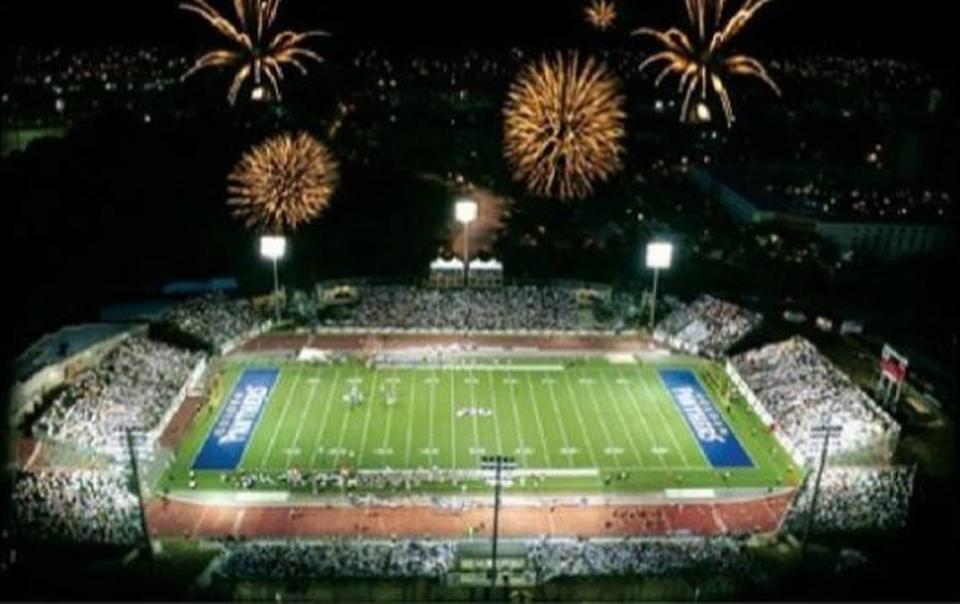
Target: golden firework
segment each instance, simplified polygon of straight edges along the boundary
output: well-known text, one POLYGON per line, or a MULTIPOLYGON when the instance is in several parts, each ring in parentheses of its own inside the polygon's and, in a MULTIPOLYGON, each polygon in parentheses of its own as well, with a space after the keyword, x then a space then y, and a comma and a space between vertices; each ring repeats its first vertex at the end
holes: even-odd
POLYGON ((612 0, 591 0, 590 4, 584 9, 587 22, 594 27, 602 31, 607 29, 612 26, 617 16, 615 5, 612 0))
POLYGON ((514 178, 525 183, 529 191, 540 196, 554 196, 563 199, 582 198, 592 193, 595 181, 605 181, 622 168, 620 157, 623 147, 621 142, 625 135, 624 97, 620 94, 620 83, 604 64, 591 58, 581 61, 576 52, 565 54, 558 53, 551 59, 545 56, 524 68, 511 86, 504 109, 504 134, 505 156, 513 168, 514 178))
POLYGON ((283 65, 291 65, 305 75, 307 70, 301 58, 322 62, 322 58, 315 52, 302 46, 303 42, 312 37, 330 35, 321 31, 296 32, 288 30, 272 33, 281 0, 233 0, 236 22, 231 21, 204 0, 188 0, 179 5, 182 9, 199 15, 233 44, 233 48, 215 50, 202 55, 184 75, 183 80, 202 69, 210 67, 228 67, 236 71, 228 92, 228 101, 233 105, 241 88, 248 79, 253 79, 252 99, 261 101, 266 95, 265 81, 276 99, 281 99, 279 82, 284 78, 283 65))
POLYGON ((632 34, 650 36, 661 43, 664 48, 641 62, 640 70, 661 62, 666 63, 654 82, 657 87, 670 73, 679 75, 679 91, 683 96, 680 119, 684 121, 697 119, 695 112, 691 110, 691 102, 698 89, 701 103, 706 103, 709 89, 713 91, 719 100, 729 128, 735 119, 729 94, 723 78, 727 75, 740 75, 754 77, 762 81, 779 96, 781 92, 760 62, 749 55, 727 53, 729 42, 739 34, 759 10, 773 0, 748 0, 729 17, 725 19, 726 0, 684 0, 689 21, 694 33, 690 35, 676 28, 661 31, 648 28, 639 28, 632 34))
POLYGON ((233 215, 244 222, 247 227, 261 232, 280 233, 294 229, 316 217, 328 204, 339 182, 339 166, 327 147, 308 134, 304 132, 296 135, 284 134, 273 137, 254 147, 243 156, 228 177, 229 206, 233 208, 233 215))

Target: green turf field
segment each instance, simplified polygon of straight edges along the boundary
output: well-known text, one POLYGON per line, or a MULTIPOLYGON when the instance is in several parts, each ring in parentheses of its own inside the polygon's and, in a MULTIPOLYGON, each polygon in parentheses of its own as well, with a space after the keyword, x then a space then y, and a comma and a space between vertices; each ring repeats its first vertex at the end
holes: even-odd
MULTIPOLYGON (((520 469, 550 469, 545 480, 515 480, 515 488, 535 492, 624 492, 673 488, 770 487, 795 483, 798 478, 789 458, 743 401, 733 398, 723 405, 728 388, 721 368, 696 359, 674 358, 659 363, 613 364, 604 359, 581 360, 501 359, 440 366, 369 368, 358 362, 323 365, 303 363, 226 360, 220 369, 222 387, 209 411, 201 412, 177 452, 176 458, 159 483, 160 488, 183 489, 189 484, 189 470, 216 419, 219 408, 246 367, 280 367, 280 377, 255 426, 236 471, 281 474, 288 469, 331 470, 346 466, 356 469, 477 469, 480 456, 500 453, 514 456, 520 469), (753 462, 753 467, 727 470, 713 468, 656 372, 657 368, 688 368, 695 372, 753 462), (362 403, 352 408, 343 398, 354 385, 365 397, 362 403), (466 408, 483 409, 487 416, 458 416, 466 408), (388 406, 387 397, 392 389, 397 401, 388 406)), ((197 489, 231 489, 220 471, 196 471, 197 489)), ((486 488, 481 480, 453 485, 446 481, 420 485, 420 490, 441 491, 486 488)))

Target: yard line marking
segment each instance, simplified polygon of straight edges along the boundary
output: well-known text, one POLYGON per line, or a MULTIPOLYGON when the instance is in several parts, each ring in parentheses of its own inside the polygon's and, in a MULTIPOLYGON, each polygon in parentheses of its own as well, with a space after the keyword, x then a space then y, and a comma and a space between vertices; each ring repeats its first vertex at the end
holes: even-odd
MULTIPOLYGON (((662 401, 667 404, 677 420, 683 425, 687 435, 695 439, 681 414, 680 410, 676 408, 672 401, 664 398, 671 395, 664 390, 664 397, 658 397, 657 393, 652 385, 648 385, 646 380, 640 380, 646 391, 652 394, 655 401, 662 401)), ((662 406, 657 405, 656 408, 667 425, 668 431, 675 443, 679 442, 673 430, 673 421, 667 421, 667 416, 662 410, 662 406)), ((695 449, 703 463, 707 468, 712 468, 712 465, 699 445, 699 443, 696 443, 695 449)), ((689 459, 686 454, 685 448, 681 448, 681 456, 686 464, 690 464, 689 459)), ((655 369, 651 369, 657 378, 656 382, 661 388, 665 388, 662 384, 655 369)), ((642 370, 639 366, 636 371, 641 372, 642 370)))
POLYGON ((413 420, 416 386, 416 379, 410 379, 410 393, 406 409, 408 418, 407 424, 406 441, 404 467, 409 469, 410 465, 410 459, 412 447, 413 420))
MULTIPOLYGON (((643 455, 637 445, 636 441, 633 438, 633 433, 627 424, 627 420, 620 409, 620 402, 607 382, 607 378, 601 374, 600 381, 606 388, 610 396, 609 403, 617 417, 620 421, 620 425, 624 432, 627 436, 627 440, 630 444, 630 448, 633 449, 633 454, 637 456, 637 460, 643 464, 643 455)), ((589 393, 593 394, 592 389, 589 393)))
POLYGON ((591 441, 590 436, 580 411, 578 399, 573 392, 568 379, 565 380, 570 398, 570 406, 573 408, 586 443, 588 454, 591 460, 592 467, 601 467, 596 457, 593 445, 591 441))
POLYGON ((304 370, 300 369, 296 375, 293 386, 290 391, 284 403, 279 420, 276 423, 265 455, 261 458, 259 466, 262 469, 266 464, 275 445, 276 439, 278 435, 284 419, 288 411, 290 402, 292 400, 298 384, 304 370))
POLYGON ((319 453, 320 441, 324 434, 329 414, 333 405, 334 395, 336 393, 338 380, 339 380, 340 369, 338 366, 335 370, 333 383, 327 397, 326 406, 321 421, 321 425, 317 433, 314 438, 312 449, 313 451, 312 456, 311 466, 316 466, 316 458, 319 453))
MULTIPOLYGON (((394 409, 398 401, 394 400, 393 404, 388 405, 387 418, 385 429, 380 449, 382 451, 390 450, 391 454, 393 450, 392 447, 388 447, 388 441, 391 435, 392 417, 393 419, 394 409)), ((396 384, 398 382, 398 378, 392 378, 392 381, 386 380, 383 382, 396 384)))
POLYGON ((527 456, 532 453, 532 450, 524 444, 523 434, 520 428, 522 424, 518 410, 518 405, 515 392, 516 380, 513 380, 509 385, 512 403, 511 408, 515 419, 514 428, 517 434, 519 445, 517 453, 521 456, 523 466, 527 466, 527 456))
POLYGON ((553 466, 550 456, 544 429, 540 417, 538 407, 539 405, 533 392, 531 379, 530 378, 529 373, 525 374, 528 387, 531 397, 531 401, 530 403, 533 408, 542 444, 544 449, 544 453, 548 468, 553 466))
MULTIPOLYGON (((341 433, 339 439, 337 448, 334 453, 335 456, 333 466, 335 467, 339 464, 340 459, 346 451, 343 446, 349 419, 352 415, 352 409, 348 409, 344 414, 344 418, 341 427, 341 433)), ((375 389, 376 383, 379 376, 379 372, 373 372, 369 394, 365 399, 365 404, 369 404, 369 402, 375 389)), ((359 468, 359 463, 357 465, 359 468)))
MULTIPOLYGON (((299 456, 299 450, 298 446, 300 436, 302 432, 308 412, 313 403, 317 388, 321 380, 318 378, 311 378, 306 381, 311 384, 311 389, 306 402, 303 406, 303 410, 297 428, 295 432, 293 441, 288 449, 297 449, 296 455, 299 456)), ((292 461, 292 455, 288 455, 286 467, 289 468, 292 461)))
MULTIPOLYGON (((436 392, 439 382, 439 378, 433 377, 434 381, 430 385, 430 402, 429 425, 429 449, 436 452, 434 426, 435 420, 434 416, 435 410, 435 404, 436 392)), ((434 369, 433 374, 435 375, 436 371, 434 369)), ((437 453, 433 453, 434 456, 437 453)))
MULTIPOLYGON (((685 465, 691 465, 685 451, 685 447, 681 446, 673 430, 672 423, 662 412, 661 408, 657 403, 656 393, 652 391, 642 373, 640 373, 640 386, 644 391, 650 400, 650 405, 658 415, 669 436, 680 455, 685 465)), ((629 395, 633 398, 633 388, 626 386, 625 387, 629 395)), ((637 371, 642 371, 638 366, 637 371)))
MULTIPOLYGON (((635 402, 633 398, 629 397, 631 403, 639 415, 643 429, 654 446, 658 446, 657 441, 643 416, 635 406, 635 402)), ((613 401, 619 402, 616 394, 610 385, 608 379, 604 376, 602 381, 613 401)), ((618 416, 621 418, 622 426, 627 427, 623 413, 618 410, 618 416)), ((659 461, 662 466, 667 465, 661 456, 654 455, 659 461)), ((629 440, 633 443, 631 432, 628 428, 627 433, 629 440)), ((615 408, 619 410, 620 404, 614 404, 615 408)), ((642 455, 640 457, 640 463, 644 463, 642 455)), ((637 446, 633 445, 635 451, 637 446)))
MULTIPOLYGON (((621 466, 619 456, 607 452, 617 449, 615 448, 609 430, 604 419, 600 408, 593 396, 590 397, 596 410, 596 416, 599 421, 607 442, 607 446, 603 449, 605 453, 614 457, 615 466, 619 469, 621 466)), ((570 381, 568 377, 566 381, 571 391, 571 395, 573 395, 572 386, 570 386, 570 381)), ((582 385, 584 384, 583 379, 578 382, 582 385)))
POLYGON ((495 438, 497 445, 497 451, 499 455, 504 453, 499 426, 500 419, 496 394, 496 390, 492 375, 493 371, 488 371, 487 374, 490 385, 490 389, 491 403, 493 407, 494 418, 494 426, 495 438))
MULTIPOLYGON (((474 455, 484 455, 486 452, 485 447, 481 446, 479 434, 479 421, 477 414, 473 414, 472 420, 474 436, 474 446, 470 452, 474 455)), ((471 407, 477 408, 475 392, 477 380, 473 377, 472 366, 469 370, 469 378, 466 380, 470 387, 470 391, 471 407)))
POLYGON ((455 469, 457 468, 456 460, 457 456, 456 439, 456 431, 457 427, 455 419, 455 385, 456 381, 453 373, 447 373, 451 383, 450 398, 450 421, 451 437, 452 459, 452 468, 455 469))
POLYGON ((542 380, 547 384, 548 388, 555 412, 555 414, 563 443, 561 450, 562 454, 566 455, 568 459, 568 466, 574 467, 573 454, 577 448, 572 447, 566 431, 559 405, 556 398, 554 390, 554 380, 550 379, 549 382, 542 380))
MULTIPOLYGON (((362 461, 366 448, 366 443, 368 435, 369 427, 374 405, 374 399, 376 391, 375 387, 372 387, 369 396, 365 399, 364 403, 367 407, 367 412, 365 418, 361 440, 359 449, 357 453, 357 458, 356 467, 359 469, 362 465, 362 461)), ((380 370, 374 370, 374 381, 380 375, 380 370)))

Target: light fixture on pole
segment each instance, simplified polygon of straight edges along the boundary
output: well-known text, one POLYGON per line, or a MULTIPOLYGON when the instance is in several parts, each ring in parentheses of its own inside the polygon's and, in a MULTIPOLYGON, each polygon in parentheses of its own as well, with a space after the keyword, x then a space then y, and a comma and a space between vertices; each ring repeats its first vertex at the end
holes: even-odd
POLYGON ((497 584, 497 564, 499 533, 499 517, 501 506, 501 491, 503 486, 509 486, 512 482, 510 474, 518 467, 515 458, 501 455, 481 456, 481 470, 493 474, 488 481, 494 488, 494 511, 491 567, 488 575, 494 588, 497 584))
MULTIPOLYGON (((822 446, 811 500, 808 508, 801 549, 801 560, 806 560, 808 548, 808 539, 814 522, 821 484, 823 470, 827 462, 829 446, 832 434, 836 433, 839 439, 843 432, 843 425, 834 425, 834 417, 833 410, 828 408, 826 412, 826 418, 821 420, 820 425, 814 425, 811 431, 817 434, 810 434, 814 439, 822 433, 822 446)), ((804 490, 809 486, 805 483, 804 490)), ((806 481, 809 481, 809 474, 806 481)))
POLYGON ((658 277, 660 269, 666 269, 670 268, 672 262, 673 246, 670 242, 652 242, 647 245, 646 252, 646 267, 654 270, 654 279, 650 310, 650 317, 649 328, 653 329, 655 318, 655 310, 658 282, 658 277))
POLYGON ((261 256, 272 261, 273 265, 275 313, 276 322, 279 323, 280 319, 280 303, 278 273, 278 260, 284 257, 286 252, 286 238, 282 236, 262 236, 260 239, 260 250, 261 256))
POLYGON ((455 207, 455 216, 456 220, 464 225, 464 286, 468 285, 469 265, 469 225, 477 218, 478 212, 478 204, 474 201, 469 199, 465 199, 456 202, 455 207))

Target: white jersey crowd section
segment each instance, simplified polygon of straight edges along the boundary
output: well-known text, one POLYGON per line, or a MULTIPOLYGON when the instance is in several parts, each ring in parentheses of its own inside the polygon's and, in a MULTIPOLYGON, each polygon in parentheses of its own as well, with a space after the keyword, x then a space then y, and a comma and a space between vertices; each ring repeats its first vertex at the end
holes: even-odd
POLYGON ((888 463, 896 446, 900 429, 898 424, 826 358, 807 340, 797 337, 749 351, 730 359, 739 386, 746 389, 748 399, 763 409, 762 416, 770 423, 769 427, 788 444, 799 461, 808 465, 819 456, 826 428, 834 430, 830 440, 828 454, 833 461, 868 459, 872 462, 888 463))

